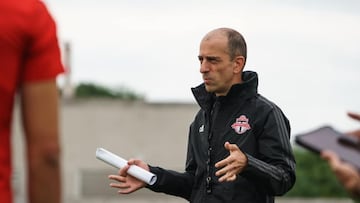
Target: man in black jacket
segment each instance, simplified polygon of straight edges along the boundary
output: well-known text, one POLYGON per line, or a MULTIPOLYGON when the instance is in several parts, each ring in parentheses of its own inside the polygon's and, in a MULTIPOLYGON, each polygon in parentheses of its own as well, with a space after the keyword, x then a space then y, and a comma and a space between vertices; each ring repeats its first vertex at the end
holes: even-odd
POLYGON ((291 189, 295 182, 295 162, 290 143, 290 126, 288 120, 280 109, 273 103, 257 93, 258 78, 255 72, 243 71, 246 62, 247 52, 246 43, 242 35, 233 29, 225 28, 219 28, 208 33, 201 41, 199 54, 200 68, 204 83, 191 90, 201 108, 190 127, 186 167, 185 172, 181 173, 157 167, 150 166, 140 160, 129 160, 128 165, 119 171, 119 175, 109 175, 110 179, 116 180, 120 183, 110 183, 111 187, 120 188, 120 193, 126 194, 131 193, 141 188, 146 187, 154 191, 182 197, 192 202, 198 203, 203 202, 238 202, 263 203, 274 202, 274 196, 282 195, 291 189), (128 167, 133 164, 137 165, 156 174, 158 179, 154 185, 148 185, 127 174, 128 167))

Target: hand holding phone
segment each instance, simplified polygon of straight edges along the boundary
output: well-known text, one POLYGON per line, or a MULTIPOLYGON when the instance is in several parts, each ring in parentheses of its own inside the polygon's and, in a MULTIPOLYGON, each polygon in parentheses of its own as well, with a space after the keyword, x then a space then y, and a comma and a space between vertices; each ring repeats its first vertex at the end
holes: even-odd
POLYGON ((360 141, 357 137, 353 137, 349 135, 344 134, 337 131, 333 128, 329 126, 323 126, 323 127, 301 134, 295 136, 295 142, 299 145, 315 153, 320 154, 323 150, 328 150, 332 151, 338 155, 340 159, 351 164, 355 167, 360 171, 360 141))

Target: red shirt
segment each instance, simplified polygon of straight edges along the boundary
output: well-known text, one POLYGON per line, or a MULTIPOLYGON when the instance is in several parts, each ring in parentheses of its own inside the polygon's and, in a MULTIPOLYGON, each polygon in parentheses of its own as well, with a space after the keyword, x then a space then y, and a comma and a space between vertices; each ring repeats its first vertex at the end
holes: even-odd
POLYGON ((25 82, 34 82, 54 78, 60 73, 64 71, 61 61, 60 52, 56 32, 55 23, 44 4, 37 0, 1 0, 0 3, 0 203, 8 203, 12 202, 11 184, 11 155, 10 138, 12 114, 14 103, 14 97, 18 88, 25 82))

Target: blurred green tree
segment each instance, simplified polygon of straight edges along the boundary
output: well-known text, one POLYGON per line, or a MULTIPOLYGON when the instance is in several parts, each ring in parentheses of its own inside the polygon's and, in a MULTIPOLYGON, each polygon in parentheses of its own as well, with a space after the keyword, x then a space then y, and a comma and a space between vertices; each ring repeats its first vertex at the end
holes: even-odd
POLYGON ((122 87, 117 90, 112 89, 99 85, 91 83, 81 83, 75 87, 75 97, 78 98, 108 98, 126 100, 132 100, 130 101, 139 100, 143 100, 144 98, 142 95, 138 94, 133 91, 128 89, 129 88, 122 87))
POLYGON ((316 154, 302 149, 296 148, 294 151, 294 153, 297 165, 296 168, 296 174, 297 178, 294 187, 285 195, 288 197, 339 197, 337 198, 345 197, 349 197, 348 193, 345 190, 335 177, 327 163, 316 154))

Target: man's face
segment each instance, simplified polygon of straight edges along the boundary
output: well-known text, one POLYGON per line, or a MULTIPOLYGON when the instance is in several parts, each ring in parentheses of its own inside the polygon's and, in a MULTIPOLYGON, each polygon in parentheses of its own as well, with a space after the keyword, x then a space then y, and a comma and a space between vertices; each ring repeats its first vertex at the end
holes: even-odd
POLYGON ((236 64, 235 62, 231 60, 228 52, 227 41, 227 37, 220 35, 216 35, 203 39, 200 45, 200 52, 198 57, 201 65, 200 70, 207 91, 215 93, 218 96, 222 96, 226 95, 233 84, 240 82, 238 76, 234 71, 236 64))

